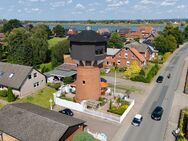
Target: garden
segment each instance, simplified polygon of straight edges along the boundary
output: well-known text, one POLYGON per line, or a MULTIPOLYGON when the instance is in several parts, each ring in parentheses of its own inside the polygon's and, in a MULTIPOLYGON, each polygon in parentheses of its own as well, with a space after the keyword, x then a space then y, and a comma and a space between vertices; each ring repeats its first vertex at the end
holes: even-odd
POLYGON ((178 137, 178 141, 188 141, 188 133, 186 133, 188 130, 187 128, 188 124, 188 108, 186 108, 182 110, 181 111, 179 123, 179 127, 180 131, 178 137))

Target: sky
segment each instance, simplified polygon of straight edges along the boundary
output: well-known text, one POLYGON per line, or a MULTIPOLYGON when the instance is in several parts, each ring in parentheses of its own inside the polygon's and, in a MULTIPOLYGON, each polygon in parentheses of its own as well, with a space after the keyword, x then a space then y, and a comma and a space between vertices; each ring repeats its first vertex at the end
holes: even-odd
POLYGON ((158 19, 181 18, 188 18, 188 0, 0 0, 0 19, 11 19, 16 18, 20 20, 63 20, 61 21, 68 20, 87 20, 89 19, 94 20, 125 19, 123 20, 130 19, 158 19))

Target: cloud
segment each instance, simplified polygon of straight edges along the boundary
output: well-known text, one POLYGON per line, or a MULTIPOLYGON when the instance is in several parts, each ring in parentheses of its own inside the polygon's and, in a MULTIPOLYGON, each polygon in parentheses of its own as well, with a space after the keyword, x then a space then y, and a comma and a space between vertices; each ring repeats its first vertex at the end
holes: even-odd
POLYGON ((164 0, 161 4, 161 6, 172 6, 176 4, 178 0, 164 0))
POLYGON ((68 4, 71 4, 72 2, 72 0, 65 0, 61 1, 51 2, 50 5, 52 8, 63 7, 68 4))
POLYGON ((32 8, 31 10, 37 12, 41 10, 38 8, 32 8))
POLYGON ((156 2, 152 0, 141 0, 141 2, 139 3, 146 4, 155 4, 156 2))
POLYGON ((187 6, 183 5, 178 5, 177 8, 179 9, 183 9, 187 6))
POLYGON ((85 6, 81 5, 83 4, 78 3, 77 5, 76 3, 76 8, 79 9, 85 9, 85 6))
POLYGON ((108 8, 109 7, 120 7, 129 3, 129 0, 106 0, 108 8))

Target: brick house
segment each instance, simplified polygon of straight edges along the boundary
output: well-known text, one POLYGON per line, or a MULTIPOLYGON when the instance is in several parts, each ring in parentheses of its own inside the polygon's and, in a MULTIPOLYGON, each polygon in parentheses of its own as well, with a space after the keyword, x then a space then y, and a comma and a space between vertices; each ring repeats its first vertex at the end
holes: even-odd
POLYGON ((46 109, 36 105, 28 103, 18 103, 16 104, 12 104, 4 106, 0 111, 0 133, 1 131, 3 137, 10 136, 8 141, 72 141, 75 134, 84 130, 85 125, 83 120, 68 116, 52 110, 46 109))
POLYGON ((111 67, 117 65, 117 67, 121 68, 124 67, 130 66, 133 61, 137 61, 140 67, 142 67, 146 64, 146 60, 135 48, 131 48, 125 47, 121 49, 117 49, 109 48, 107 50, 107 56, 104 62, 104 67, 111 67))
POLYGON ((155 29, 151 26, 142 26, 138 27, 138 30, 137 31, 141 33, 143 38, 144 38, 150 35, 154 30, 155 29))
POLYGON ((120 36, 126 38, 128 34, 132 33, 131 32, 131 29, 129 28, 121 28, 123 29, 119 29, 119 32, 120 36))

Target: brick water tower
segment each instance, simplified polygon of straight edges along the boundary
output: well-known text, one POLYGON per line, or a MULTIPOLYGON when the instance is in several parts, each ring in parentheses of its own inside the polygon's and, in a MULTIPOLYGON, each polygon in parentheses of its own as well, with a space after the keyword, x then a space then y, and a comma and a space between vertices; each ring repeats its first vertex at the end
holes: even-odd
POLYGON ((76 95, 75 97, 77 102, 81 102, 83 100, 99 100, 97 99, 101 96, 100 75, 100 67, 101 67, 106 56, 107 48, 107 39, 97 33, 89 28, 86 29, 88 30, 85 30, 78 34, 74 36, 70 37, 70 50, 71 56, 76 62, 78 66, 77 68, 76 89, 76 95))

